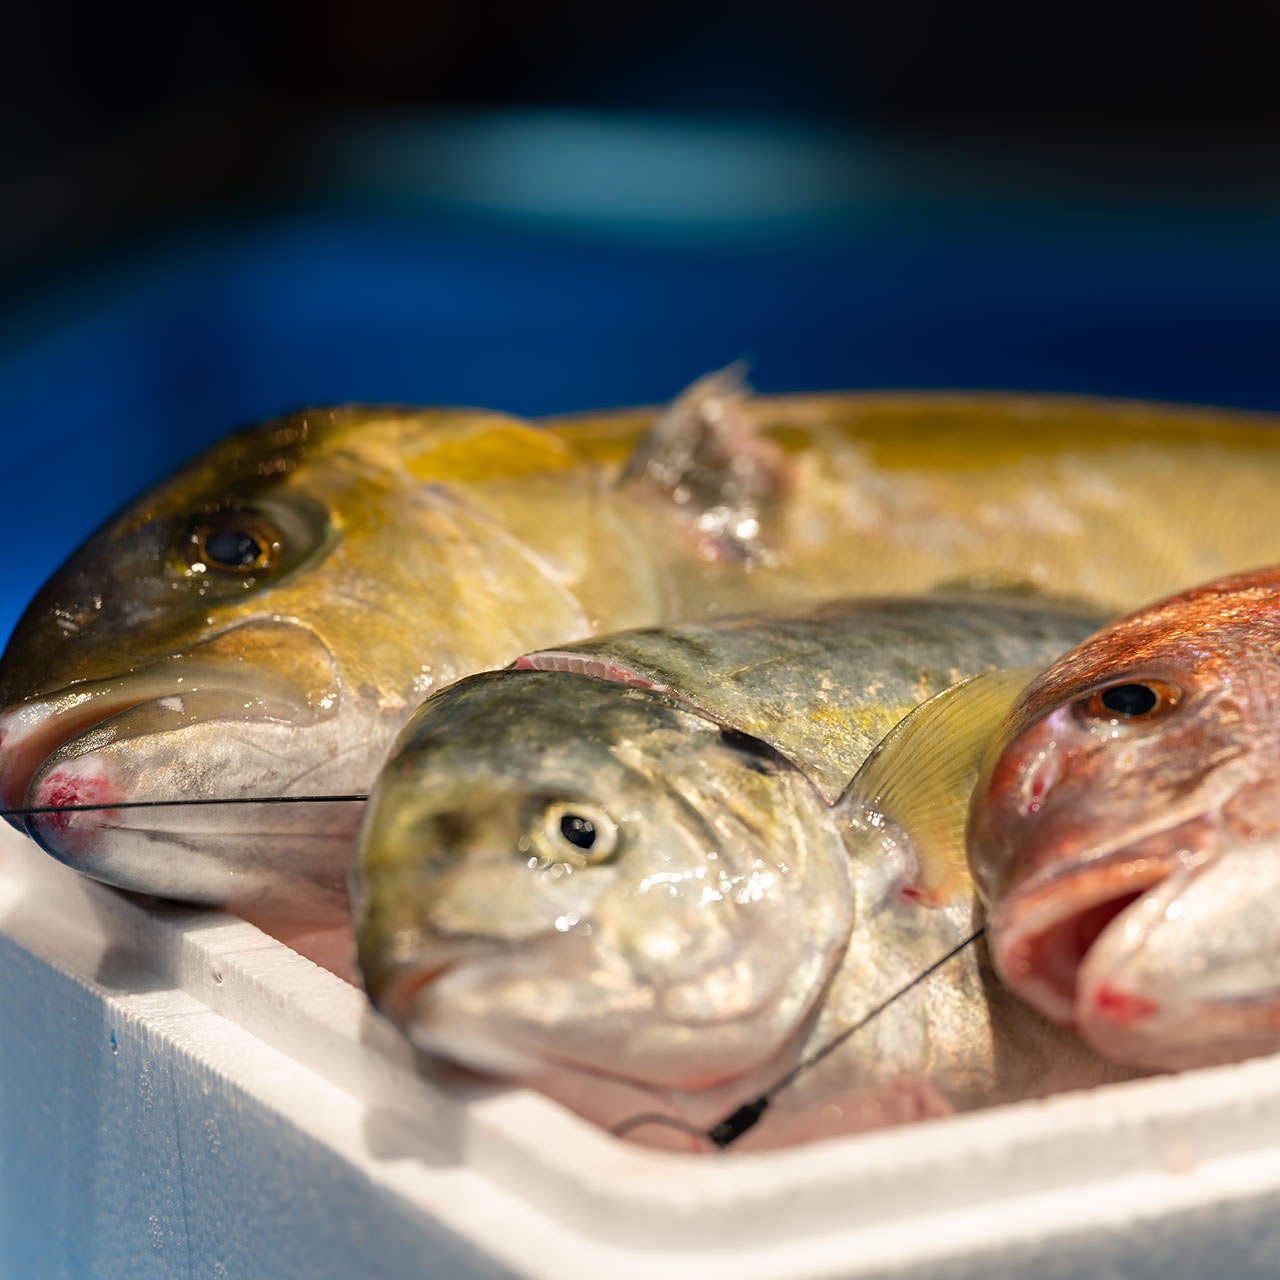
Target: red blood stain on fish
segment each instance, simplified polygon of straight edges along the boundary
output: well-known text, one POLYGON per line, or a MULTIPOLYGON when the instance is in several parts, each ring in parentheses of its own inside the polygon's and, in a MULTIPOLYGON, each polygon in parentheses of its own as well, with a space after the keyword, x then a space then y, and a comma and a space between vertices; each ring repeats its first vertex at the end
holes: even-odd
POLYGON ((41 836, 61 855, 73 855, 81 851, 81 844, 92 839, 93 835, 117 816, 110 810, 79 811, 81 806, 104 805, 120 799, 104 774, 55 770, 42 781, 32 800, 32 807, 40 809, 65 809, 69 811, 40 814, 32 820, 39 826, 41 836))
POLYGON ((1114 1024, 1125 1027, 1133 1026, 1149 1017, 1157 1011, 1159 1006, 1153 1001, 1145 997, 1126 992, 1108 984, 1102 984, 1093 994, 1092 1001, 1096 1012, 1114 1024))
POLYGON ((942 906, 951 901, 954 893, 946 880, 935 886, 919 882, 912 884, 899 886, 896 891, 897 899, 904 904, 934 908, 942 906))

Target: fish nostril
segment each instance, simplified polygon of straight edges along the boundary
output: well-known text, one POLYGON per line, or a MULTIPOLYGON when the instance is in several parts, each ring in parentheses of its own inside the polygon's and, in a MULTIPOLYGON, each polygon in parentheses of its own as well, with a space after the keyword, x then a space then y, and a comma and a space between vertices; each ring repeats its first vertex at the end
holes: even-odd
POLYGON ((466 848, 472 834, 472 825, 465 815, 456 811, 441 811, 429 815, 421 820, 418 828, 424 849, 430 851, 432 861, 447 861, 466 848))
POLYGON ((1026 817, 1033 816, 1039 812, 1046 796, 1056 782, 1059 770, 1056 758, 1051 755, 1044 753, 1030 765, 1023 778, 1017 797, 1017 806, 1020 816, 1026 817))

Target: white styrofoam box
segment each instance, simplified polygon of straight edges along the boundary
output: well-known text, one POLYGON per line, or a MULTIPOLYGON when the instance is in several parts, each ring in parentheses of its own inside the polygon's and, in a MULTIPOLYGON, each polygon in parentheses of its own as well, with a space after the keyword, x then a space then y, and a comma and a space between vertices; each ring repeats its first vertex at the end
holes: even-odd
POLYGON ((7 830, 0 838, 0 1268, 5 1276, 127 1277, 360 1276, 698 1277, 702 1280, 870 1276, 1273 1277, 1280 1273, 1280 1059, 1137 1082, 778 1152, 738 1156, 660 1155, 610 1138, 544 1099, 521 1090, 443 1088, 420 1075, 408 1045, 367 1008, 361 994, 246 924, 219 914, 144 903, 74 875, 7 830))

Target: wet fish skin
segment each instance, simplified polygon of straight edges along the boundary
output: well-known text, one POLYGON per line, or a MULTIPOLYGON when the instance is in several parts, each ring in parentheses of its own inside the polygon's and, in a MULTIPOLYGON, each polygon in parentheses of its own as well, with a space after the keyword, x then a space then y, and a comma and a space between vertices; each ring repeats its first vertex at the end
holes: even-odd
POLYGON ((814 1001, 845 938, 850 916, 850 875, 824 804, 799 773, 726 737, 715 724, 660 695, 589 679, 537 672, 504 672, 467 679, 429 702, 415 719, 376 791, 362 880, 365 980, 389 1008, 412 1002, 417 1040, 432 1045, 438 1007, 449 1010, 443 1036, 495 1042, 487 1058, 531 1062, 553 1056, 588 1072, 615 1069, 620 1045, 643 1079, 667 1087, 688 1087, 759 1059, 814 1001), (568 842, 558 827, 564 812, 593 820, 601 843, 616 829, 617 850, 599 857, 568 842), (721 1005, 733 1011, 717 1036, 697 1033, 721 1005), (670 788, 653 775, 656 762, 672 767, 679 781, 670 788), (446 965, 424 993, 422 976, 446 965), (407 862, 392 850, 417 853, 407 862))
MULTIPOLYGON (((13 805, 349 791, 365 783, 411 709, 434 684, 500 662, 543 636, 589 632, 588 612, 627 619, 654 611, 652 566, 634 554, 626 529, 614 524, 612 495, 582 476, 579 459, 555 438, 500 415, 352 410, 306 413, 228 439, 136 503, 87 543, 33 601, 8 645, 0 673, 6 711, 0 719, 0 794, 13 805), (282 544, 277 562, 261 573, 196 572, 185 557, 192 531, 218 519, 282 544), (553 574, 519 536, 518 519, 545 520, 552 499, 547 477, 559 481, 554 504, 572 531, 557 539, 566 555, 577 538, 580 562, 553 574), (520 507, 503 523, 484 510, 519 489, 520 507), (452 479, 475 463, 488 470, 476 484, 452 479)), ((304 807, 267 816, 259 809, 136 811, 34 819, 31 826, 48 848, 88 873, 131 888, 199 901, 268 905, 300 915, 340 907, 356 814, 304 807)))
POLYGON ((1268 569, 1214 581, 1156 603, 1100 631, 1060 659, 1026 689, 974 794, 968 841, 974 872, 991 909, 990 935, 997 967, 1010 987, 1059 1022, 1074 1024, 1095 1047, 1118 1061, 1163 1069, 1227 1060, 1280 1046, 1280 934, 1269 889, 1280 877, 1280 577, 1268 569))
MULTIPOLYGON (((1280 436, 1265 419, 1080 401, 999 397, 823 396, 744 400, 732 380, 710 380, 661 415, 639 410, 554 421, 538 430, 507 416, 471 411, 353 408, 307 411, 227 439, 145 495, 86 542, 43 588, 19 624, 0 665, 0 800, 7 806, 362 791, 412 707, 438 686, 541 646, 618 628, 795 604, 861 591, 919 592, 950 580, 1030 581, 1114 607, 1280 550, 1280 534, 1261 515, 1280 478, 1280 436), (280 553, 266 569, 196 571, 190 557, 213 537, 248 533, 280 553), (1237 496, 1229 512, 1210 497, 1224 486, 1237 496)), ((252 806, 214 810, 121 810, 31 819, 30 828, 51 852, 96 877, 145 892, 302 918, 341 912, 354 815, 324 805, 266 814, 252 806)))
MULTIPOLYGON (((988 600, 866 601, 832 605, 805 615, 745 618, 596 638, 523 658, 515 669, 475 676, 437 694, 417 712, 398 742, 374 792, 353 891, 365 988, 375 1002, 424 1049, 459 1064, 533 1084, 602 1124, 658 1109, 700 1126, 713 1124, 955 944, 975 924, 968 880, 928 906, 918 887, 928 878, 898 815, 875 811, 855 789, 837 785, 817 747, 822 736, 840 749, 847 786, 874 740, 866 733, 879 720, 913 708, 961 675, 1045 660, 1096 626, 1096 615, 988 600), (556 824, 567 815, 589 820, 607 852, 598 859, 573 845, 556 824)), ((773 1145, 960 1109, 1099 1077, 1072 1042, 1009 998, 975 954, 909 995, 780 1098, 744 1146, 773 1145)), ((646 1142, 671 1138, 660 1128, 635 1135, 646 1142)))

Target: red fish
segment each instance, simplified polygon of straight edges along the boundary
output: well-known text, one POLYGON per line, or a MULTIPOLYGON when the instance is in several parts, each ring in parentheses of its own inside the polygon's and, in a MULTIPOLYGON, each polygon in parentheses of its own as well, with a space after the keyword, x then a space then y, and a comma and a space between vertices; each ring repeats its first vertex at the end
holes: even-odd
POLYGON ((1073 1023, 1096 1048, 1120 1061, 1163 1069, 1233 1059, 1280 1046, 1280 915, 1273 890, 1280 887, 1280 566, 1221 579, 1168 598, 1103 629, 1058 660, 1022 693, 974 794, 969 827, 970 863, 989 912, 994 963, 1007 985, 1057 1022, 1073 1023))

